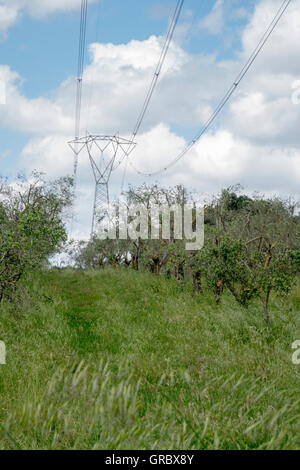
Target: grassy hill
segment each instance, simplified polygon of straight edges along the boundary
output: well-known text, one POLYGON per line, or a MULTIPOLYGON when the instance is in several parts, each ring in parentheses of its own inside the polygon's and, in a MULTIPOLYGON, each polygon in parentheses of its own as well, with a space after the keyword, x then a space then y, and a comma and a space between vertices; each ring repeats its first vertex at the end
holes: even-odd
POLYGON ((189 284, 128 270, 117 269, 93 272, 51 271, 33 275, 26 280, 26 289, 15 306, 2 303, 0 315, 0 339, 6 342, 8 364, 0 366, 0 449, 274 449, 299 449, 300 415, 299 385, 300 367, 292 363, 292 342, 300 338, 300 287, 286 298, 273 298, 271 303, 272 329, 266 327, 259 303, 245 311, 227 296, 219 307, 208 294, 194 298, 189 284))

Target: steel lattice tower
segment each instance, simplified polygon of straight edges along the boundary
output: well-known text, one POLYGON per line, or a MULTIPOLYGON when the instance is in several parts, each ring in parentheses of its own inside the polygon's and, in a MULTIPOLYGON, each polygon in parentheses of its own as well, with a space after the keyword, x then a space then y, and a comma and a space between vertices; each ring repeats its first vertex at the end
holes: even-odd
POLYGON ((106 135, 88 135, 68 142, 76 157, 85 149, 88 155, 95 181, 95 188, 91 235, 92 236, 96 233, 98 223, 102 221, 106 216, 108 212, 109 200, 109 192, 108 185, 110 180, 111 174, 120 164, 133 150, 136 144, 132 141, 122 138, 117 135, 112 136, 106 135))

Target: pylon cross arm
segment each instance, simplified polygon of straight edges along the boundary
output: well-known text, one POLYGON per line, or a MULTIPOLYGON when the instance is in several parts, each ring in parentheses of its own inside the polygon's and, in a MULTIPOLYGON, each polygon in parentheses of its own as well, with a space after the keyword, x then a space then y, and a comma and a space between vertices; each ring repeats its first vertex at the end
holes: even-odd
POLYGON ((108 186, 112 172, 116 170, 122 162, 132 151, 136 145, 133 141, 123 138, 118 135, 93 135, 89 134, 83 137, 76 138, 68 143, 74 153, 74 176, 76 180, 78 161, 78 157, 86 148, 95 181, 95 188, 92 225, 91 234, 93 236, 97 229, 97 224, 106 216, 109 202, 109 193, 108 186))

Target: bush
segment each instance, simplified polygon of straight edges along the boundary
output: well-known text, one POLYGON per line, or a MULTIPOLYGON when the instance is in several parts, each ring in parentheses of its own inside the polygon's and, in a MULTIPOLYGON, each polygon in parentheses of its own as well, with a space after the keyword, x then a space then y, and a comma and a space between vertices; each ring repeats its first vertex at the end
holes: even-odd
POLYGON ((0 224, 1 228, 0 237, 0 301, 3 297, 12 298, 18 283, 25 272, 31 269, 35 269, 51 255, 57 251, 62 243, 66 241, 66 230, 62 219, 64 211, 71 203, 71 192, 72 180, 68 178, 62 178, 50 183, 46 183, 39 174, 34 174, 32 180, 28 182, 23 177, 19 177, 17 185, 13 187, 2 181, 0 188, 0 224))

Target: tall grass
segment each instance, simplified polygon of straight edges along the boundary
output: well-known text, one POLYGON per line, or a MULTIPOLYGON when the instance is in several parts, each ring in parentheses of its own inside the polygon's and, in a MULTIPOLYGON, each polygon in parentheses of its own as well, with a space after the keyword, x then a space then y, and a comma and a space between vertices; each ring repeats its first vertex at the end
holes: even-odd
POLYGON ((299 381, 300 367, 292 363, 292 342, 300 338, 299 287, 289 297, 271 299, 272 329, 266 328, 259 303, 245 311, 226 296, 221 306, 216 306, 209 294, 194 298, 190 285, 145 274, 117 269, 100 272, 52 271, 29 277, 25 283, 30 294, 22 306, 1 305, 0 337, 7 345, 7 365, 0 367, 0 449, 299 449, 300 413, 299 381))

